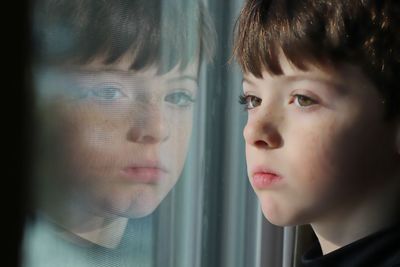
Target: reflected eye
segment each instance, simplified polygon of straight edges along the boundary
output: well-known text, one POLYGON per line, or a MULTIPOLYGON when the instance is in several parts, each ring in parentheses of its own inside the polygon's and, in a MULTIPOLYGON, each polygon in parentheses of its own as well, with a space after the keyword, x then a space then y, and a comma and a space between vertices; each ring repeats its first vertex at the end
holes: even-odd
POLYGON ((262 104, 262 99, 253 95, 244 95, 244 94, 239 96, 239 103, 243 105, 246 110, 249 110, 254 108, 262 104))
POLYGON ((297 106, 302 107, 306 107, 311 106, 315 104, 317 104, 317 102, 311 98, 303 95, 294 95, 294 101, 297 106))
POLYGON ((164 100, 169 103, 175 105, 179 107, 187 107, 193 104, 195 100, 190 93, 182 91, 178 91, 180 92, 175 92, 171 93, 166 96, 165 96, 164 100))
POLYGON ((127 96, 123 93, 120 85, 115 83, 105 83, 97 85, 96 85, 82 95, 81 98, 92 99, 101 102, 112 102, 119 99, 120 98, 125 97, 127 96))

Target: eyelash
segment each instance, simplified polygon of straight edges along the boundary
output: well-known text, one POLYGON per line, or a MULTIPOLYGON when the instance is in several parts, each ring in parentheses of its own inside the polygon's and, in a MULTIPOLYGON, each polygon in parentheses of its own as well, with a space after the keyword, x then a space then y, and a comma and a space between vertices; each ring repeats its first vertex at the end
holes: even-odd
MULTIPOLYGON (((245 111, 255 108, 256 107, 249 107, 249 102, 250 104, 252 100, 257 99, 261 101, 263 100, 253 95, 247 95, 242 93, 242 94, 239 95, 239 104, 243 105, 245 111), (252 99, 253 98, 255 99, 252 99)), ((258 103, 261 104, 261 103, 262 102, 258 103)))
POLYGON ((301 108, 308 108, 318 103, 319 102, 312 97, 300 94, 295 94, 291 96, 293 97, 289 103, 291 103, 289 104, 296 103, 294 104, 301 108), (302 105, 298 102, 302 99, 302 101, 309 101, 312 102, 308 105, 302 105))
MULTIPOLYGON (((289 103, 290 104, 294 103, 296 105, 301 108, 308 108, 316 104, 318 104, 318 101, 311 97, 305 95, 299 94, 294 94, 291 99, 289 103), (302 101, 311 101, 311 103, 307 105, 302 105, 299 103, 300 99, 302 101)), ((239 104, 243 105, 245 111, 252 109, 260 105, 262 101, 263 100, 253 95, 247 95, 243 93, 239 96, 239 104), (249 107, 249 103, 253 100, 261 101, 260 102, 257 106, 251 107, 249 107)))
POLYGON ((186 109, 186 108, 190 108, 196 100, 190 93, 183 90, 179 91, 173 92, 164 97, 164 101, 168 102, 172 105, 174 105, 179 108, 186 109), (184 103, 174 103, 174 101, 178 100, 178 101, 182 100, 183 98, 184 103), (174 97, 178 97, 180 99, 175 99, 174 97))
POLYGON ((239 97, 238 101, 240 105, 245 105, 247 103, 246 100, 246 95, 242 94, 240 94, 239 97))
POLYGON ((111 104, 118 99, 121 98, 127 97, 123 92, 122 87, 117 83, 102 83, 91 87, 87 89, 85 88, 81 88, 78 93, 78 99, 85 100, 90 100, 103 104, 111 104))

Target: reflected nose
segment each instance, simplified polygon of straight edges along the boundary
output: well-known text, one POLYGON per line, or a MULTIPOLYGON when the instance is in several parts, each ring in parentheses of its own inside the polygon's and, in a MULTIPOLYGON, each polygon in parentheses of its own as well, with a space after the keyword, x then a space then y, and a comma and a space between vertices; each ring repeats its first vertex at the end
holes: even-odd
POLYGON ((144 108, 136 109, 130 119, 130 125, 127 136, 128 140, 132 142, 147 144, 153 144, 162 142, 166 141, 169 137, 169 127, 167 122, 160 107, 153 106, 144 108))
POLYGON ((270 118, 267 118, 267 114, 264 118, 255 118, 248 121, 243 131, 244 138, 247 145, 254 146, 258 148, 272 149, 281 147, 283 143, 283 140, 278 130, 276 125, 272 122, 270 118))

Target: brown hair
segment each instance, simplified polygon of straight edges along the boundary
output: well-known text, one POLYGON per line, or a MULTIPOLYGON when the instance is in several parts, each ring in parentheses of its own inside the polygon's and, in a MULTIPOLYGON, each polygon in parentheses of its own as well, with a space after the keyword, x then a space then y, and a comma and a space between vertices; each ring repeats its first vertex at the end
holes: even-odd
POLYGON ((242 10, 236 26, 234 54, 243 71, 251 73, 257 77, 262 77, 262 70, 278 75, 283 73, 279 61, 279 51, 282 50, 287 59, 300 69, 306 70, 309 63, 321 66, 337 66, 341 63, 348 63, 360 66, 365 73, 376 86, 386 101, 388 114, 392 116, 399 113, 400 95, 399 83, 395 76, 400 74, 400 42, 399 38, 400 22, 400 2, 396 0, 307 0, 247 0, 242 10))
POLYGON ((192 60, 202 56, 210 62, 214 52, 214 29, 206 9, 201 0, 170 0, 166 1, 158 0, 114 0, 110 1, 92 0, 36 0, 33 16, 33 30, 34 62, 41 64, 61 64, 65 63, 80 64, 85 64, 98 57, 104 58, 104 64, 112 64, 127 53, 132 53, 133 59, 131 66, 131 70, 140 70, 153 65, 157 65, 166 71, 179 64, 182 69, 192 60))

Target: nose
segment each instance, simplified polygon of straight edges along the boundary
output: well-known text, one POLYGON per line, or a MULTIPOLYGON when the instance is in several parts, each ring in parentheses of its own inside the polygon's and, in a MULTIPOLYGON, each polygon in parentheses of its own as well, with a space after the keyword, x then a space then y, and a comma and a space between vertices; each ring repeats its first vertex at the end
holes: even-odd
POLYGON ((156 106, 155 104, 150 107, 136 109, 133 111, 133 115, 130 119, 130 126, 127 135, 128 140, 132 142, 144 144, 153 144, 162 142, 166 141, 169 137, 169 126, 167 121, 164 117, 161 108, 156 106))
POLYGON ((283 144, 283 140, 281 135, 278 130, 277 125, 272 122, 272 118, 268 118, 268 114, 263 117, 249 119, 243 131, 243 133, 246 145, 248 145, 259 148, 272 149, 281 147, 283 144))

